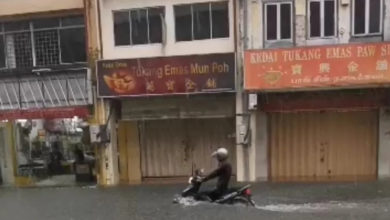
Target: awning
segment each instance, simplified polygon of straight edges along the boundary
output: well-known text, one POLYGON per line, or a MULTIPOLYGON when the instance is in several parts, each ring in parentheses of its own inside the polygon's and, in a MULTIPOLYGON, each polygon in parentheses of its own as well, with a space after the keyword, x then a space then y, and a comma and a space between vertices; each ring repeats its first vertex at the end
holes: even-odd
POLYGON ((0 119, 11 119, 20 118, 25 115, 28 118, 41 116, 44 118, 49 115, 53 119, 52 115, 56 113, 61 119, 60 115, 64 116, 63 112, 67 112, 65 116, 72 112, 78 117, 84 114, 78 115, 80 108, 85 109, 81 112, 87 112, 87 106, 93 103, 90 75, 89 70, 85 68, 80 69, 76 69, 46 72, 39 74, 31 73, 23 76, 11 77, 13 76, 0 79, 0 119))

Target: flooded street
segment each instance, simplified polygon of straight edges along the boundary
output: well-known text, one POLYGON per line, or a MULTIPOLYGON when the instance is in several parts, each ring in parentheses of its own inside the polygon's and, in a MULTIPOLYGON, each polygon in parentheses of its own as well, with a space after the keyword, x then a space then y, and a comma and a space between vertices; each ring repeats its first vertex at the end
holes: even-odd
POLYGON ((26 189, 0 188, 0 219, 11 219, 20 220, 28 219, 51 220, 98 220, 113 219, 117 220, 130 219, 247 219, 390 219, 390 185, 388 181, 372 183, 348 184, 256 184, 253 188, 254 199, 258 205, 254 208, 238 206, 218 205, 201 202, 182 201, 179 205, 172 203, 173 195, 182 189, 184 185, 149 185, 108 188, 87 187, 77 188, 34 188, 26 189))

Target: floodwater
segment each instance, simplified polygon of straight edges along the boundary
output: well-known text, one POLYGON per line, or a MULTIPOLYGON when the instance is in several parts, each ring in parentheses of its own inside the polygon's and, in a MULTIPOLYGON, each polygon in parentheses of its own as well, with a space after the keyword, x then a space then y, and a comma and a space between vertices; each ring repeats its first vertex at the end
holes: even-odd
POLYGON ((294 219, 299 220, 310 219, 390 219, 390 182, 372 182, 374 183, 348 184, 257 184, 252 187, 253 197, 258 206, 250 207, 222 205, 193 201, 186 199, 177 204, 173 203, 174 195, 184 188, 184 185, 148 185, 106 188, 96 187, 32 188, 26 189, 0 188, 0 219, 24 220, 28 219, 47 220, 92 220, 153 219, 172 220, 195 219, 243 219, 247 220, 254 219, 294 219))

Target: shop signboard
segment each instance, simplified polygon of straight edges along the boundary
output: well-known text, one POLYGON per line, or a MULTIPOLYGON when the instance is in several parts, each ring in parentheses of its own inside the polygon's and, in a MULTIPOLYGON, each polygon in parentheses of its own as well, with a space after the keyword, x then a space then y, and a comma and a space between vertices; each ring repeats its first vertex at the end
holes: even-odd
POLYGON ((390 84, 390 43, 377 43, 355 44, 312 47, 305 47, 285 49, 250 50, 245 52, 245 89, 249 91, 286 90, 295 89, 303 89, 321 87, 325 88, 332 87, 373 86, 386 84, 390 84))
POLYGON ((234 91, 235 87, 235 56, 233 52, 228 54, 213 54, 169 57, 147 58, 134 59, 112 60, 102 60, 97 62, 98 93, 100 97, 139 96, 162 95, 185 94, 228 92, 234 91))

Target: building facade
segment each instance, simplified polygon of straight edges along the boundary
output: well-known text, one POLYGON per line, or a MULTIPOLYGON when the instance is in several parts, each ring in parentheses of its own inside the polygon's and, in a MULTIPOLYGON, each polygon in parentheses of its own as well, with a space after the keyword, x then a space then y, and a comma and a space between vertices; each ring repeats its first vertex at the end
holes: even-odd
POLYGON ((251 143, 247 150, 250 155, 247 166, 249 180, 288 181, 308 181, 371 180, 390 176, 390 143, 388 138, 389 74, 388 64, 390 60, 388 52, 390 36, 389 19, 389 1, 385 0, 307 0, 285 1, 242 1, 240 34, 244 40, 241 45, 244 70, 244 90, 248 94, 248 104, 243 104, 242 108, 248 108, 251 133, 251 143))
POLYGON ((118 134, 112 134, 110 152, 114 155, 119 152, 119 158, 112 157, 113 164, 119 164, 118 168, 114 167, 112 171, 113 183, 136 183, 155 179, 188 177, 197 168, 211 169, 217 165, 208 157, 212 151, 221 146, 229 148, 231 152, 231 159, 235 165, 235 79, 236 75, 235 58, 235 1, 207 0, 193 1, 175 0, 171 1, 141 0, 124 1, 118 0, 101 0, 100 13, 101 18, 102 60, 97 62, 98 96, 112 103, 113 109, 111 120, 118 134))
MULTIPOLYGON (((85 15, 92 14, 86 10, 87 1, 79 0, 59 1, 54 4, 50 1, 43 0, 33 1, 19 0, 17 1, 1 1, 0 6, 0 160, 1 165, 0 178, 2 183, 6 185, 33 185, 46 184, 48 176, 67 175, 72 178, 73 173, 72 169, 74 158, 73 152, 77 146, 85 152, 94 152, 93 147, 82 140, 84 131, 78 125, 81 119, 85 122, 93 118, 94 112, 92 107, 93 101, 92 76, 89 62, 90 52, 89 47, 94 47, 93 37, 87 33, 90 28, 85 15), (54 152, 61 154, 61 166, 55 166, 51 158, 54 152)), ((61 185, 61 179, 67 179, 59 177, 61 185)))
POLYGON ((0 181, 4 184, 31 185, 43 180, 45 163, 41 149, 52 149, 52 140, 61 140, 61 150, 67 160, 72 161, 71 145, 75 142, 83 142, 84 135, 77 135, 80 129, 91 128, 88 136, 107 134, 100 141, 88 140, 81 147, 89 146, 95 156, 97 181, 102 185, 128 184, 167 179, 180 179, 189 175, 197 168, 213 169, 217 165, 208 155, 218 147, 228 147, 237 181, 346 181, 368 180, 390 177, 390 144, 388 135, 390 127, 389 95, 390 73, 389 68, 390 56, 390 0, 172 0, 168 1, 146 0, 73 0, 52 4, 48 1, 31 1, 20 0, 0 2, 0 181))

